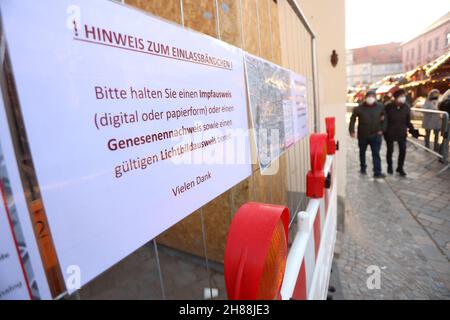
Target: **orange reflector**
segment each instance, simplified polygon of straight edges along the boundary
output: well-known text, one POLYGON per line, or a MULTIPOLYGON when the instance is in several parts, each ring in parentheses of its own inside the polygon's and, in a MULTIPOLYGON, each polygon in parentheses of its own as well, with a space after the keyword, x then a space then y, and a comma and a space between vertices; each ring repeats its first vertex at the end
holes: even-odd
POLYGON ((224 261, 225 281, 229 299, 237 300, 280 299, 280 291, 285 270, 287 255, 289 212, 287 207, 261 203, 249 202, 240 207, 233 219, 228 232, 224 261))
POLYGON ((280 219, 276 226, 270 245, 265 262, 260 282, 258 293, 258 299, 266 300, 278 298, 278 293, 282 282, 286 264, 287 254, 287 242, 283 224, 280 219))

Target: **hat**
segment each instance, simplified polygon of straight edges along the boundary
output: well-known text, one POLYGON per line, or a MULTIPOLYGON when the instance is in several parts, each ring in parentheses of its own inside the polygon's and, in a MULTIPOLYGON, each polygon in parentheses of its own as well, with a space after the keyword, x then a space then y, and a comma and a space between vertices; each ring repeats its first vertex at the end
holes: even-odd
POLYGON ((438 89, 432 89, 428 94, 428 98, 430 99, 437 98, 439 97, 440 93, 438 89))
POLYGON ((400 89, 396 91, 395 91, 393 95, 394 95, 394 98, 396 98, 402 95, 405 95, 406 93, 404 89, 400 89))
POLYGON ((376 96, 376 92, 374 90, 370 90, 366 92, 365 97, 372 96, 376 96))

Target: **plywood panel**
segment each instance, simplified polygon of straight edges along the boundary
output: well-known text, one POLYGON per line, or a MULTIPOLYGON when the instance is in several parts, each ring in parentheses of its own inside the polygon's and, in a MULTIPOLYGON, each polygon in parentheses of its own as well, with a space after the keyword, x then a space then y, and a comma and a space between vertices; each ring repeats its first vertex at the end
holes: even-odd
POLYGON ((275 175, 271 176, 270 186, 271 198, 271 203, 281 205, 282 203, 282 193, 285 191, 281 189, 281 166, 280 166, 278 171, 275 175))
POLYGON ((231 197, 231 216, 235 216, 234 215, 239 208, 244 204, 249 201, 251 201, 252 197, 250 187, 250 185, 252 177, 249 177, 237 185, 232 189, 230 197, 231 197))
POLYGON ((215 37, 217 36, 217 24, 216 17, 215 0, 183 0, 184 23, 186 27, 190 28, 208 35, 215 37))
POLYGON ((230 190, 229 192, 224 193, 203 207, 203 215, 204 219, 207 250, 208 259, 219 262, 223 262, 227 234, 231 221, 230 190))
POLYGON ((241 31, 240 4, 240 2, 236 0, 218 0, 219 24, 220 35, 220 39, 230 44, 234 45, 238 47, 242 47, 243 41, 241 31))
POLYGON ((199 256, 204 256, 201 222, 200 212, 197 210, 176 224, 157 237, 157 242, 179 250, 199 256))
POLYGON ((221 263, 223 262, 224 254, 225 250, 226 238, 231 221, 236 211, 245 203, 251 200, 250 189, 250 178, 248 178, 243 181, 218 197, 203 207, 203 210, 208 259, 221 263))
POLYGON ((272 40, 270 26, 269 8, 269 4, 268 0, 258 0, 257 3, 258 7, 259 29, 260 41, 261 45, 260 56, 270 61, 272 60, 272 46, 271 44, 272 40))
POLYGON ((288 26, 284 23, 287 15, 286 10, 287 3, 284 1, 278 1, 277 10, 279 18, 280 24, 279 22, 280 34, 280 40, 281 56, 281 60, 280 64, 284 67, 288 68, 288 62, 287 35, 286 36, 288 26))
POLYGON ((259 55, 260 51, 259 44, 258 21, 257 12, 257 0, 241 0, 242 5, 243 25, 244 45, 244 49, 249 52, 255 55, 259 55))
POLYGON ((181 24, 181 17, 180 0, 150 0, 152 1, 146 0, 125 0, 126 5, 127 4, 148 12, 152 14, 171 21, 181 24))
POLYGON ((287 185, 287 156, 283 154, 280 158, 280 176, 279 180, 280 184, 280 204, 288 206, 287 200, 288 202, 287 193, 288 190, 287 185))
POLYGON ((274 62, 281 65, 281 49, 280 36, 281 38, 280 31, 280 24, 278 10, 278 3, 272 0, 269 0, 270 4, 269 7, 272 36, 273 56, 273 62, 274 62))
POLYGON ((269 203, 269 185, 268 176, 262 175, 261 174, 259 169, 258 171, 254 172, 251 179, 249 189, 250 187, 250 192, 252 201, 262 202, 265 203, 269 203))

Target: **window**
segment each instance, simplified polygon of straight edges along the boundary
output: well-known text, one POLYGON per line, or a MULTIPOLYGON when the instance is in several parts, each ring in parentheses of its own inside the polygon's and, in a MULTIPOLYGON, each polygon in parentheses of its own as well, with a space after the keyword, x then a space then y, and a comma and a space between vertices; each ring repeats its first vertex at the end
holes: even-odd
POLYGON ((411 51, 411 59, 414 59, 414 55, 415 51, 414 53, 414 48, 412 48, 411 51))
POLYGON ((418 44, 418 48, 417 57, 419 60, 421 57, 422 45, 420 44, 418 44))
POLYGON ((429 40, 428 43, 428 53, 431 53, 432 49, 432 40, 429 40))
POLYGON ((446 34, 446 46, 447 48, 450 44, 450 32, 446 34))
POLYGON ((408 49, 406 52, 406 61, 409 61, 409 55, 410 51, 408 49))
POLYGON ((439 37, 436 37, 435 40, 435 50, 438 50, 439 48, 439 37))

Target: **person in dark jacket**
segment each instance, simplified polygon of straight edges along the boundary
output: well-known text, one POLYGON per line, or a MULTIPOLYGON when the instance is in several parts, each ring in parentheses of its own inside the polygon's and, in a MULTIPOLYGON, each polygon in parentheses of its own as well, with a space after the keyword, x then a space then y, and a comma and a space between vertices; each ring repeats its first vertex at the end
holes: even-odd
POLYGON ((448 89, 442 96, 439 103, 438 108, 440 111, 444 111, 448 113, 450 117, 450 89, 448 89))
POLYGON ((366 150, 368 145, 370 145, 372 155, 374 178, 382 178, 386 176, 382 173, 380 154, 380 150, 382 142, 382 136, 384 128, 384 106, 380 103, 376 101, 376 95, 374 91, 368 91, 366 94, 365 101, 353 110, 349 127, 350 136, 355 137, 355 123, 358 118, 358 128, 357 133, 359 149, 360 163, 360 171, 362 174, 366 174, 366 150))
MULTIPOLYGON (((438 104, 438 108, 441 112, 442 111, 448 112, 447 113, 450 118, 450 89, 449 89, 442 95, 440 103, 438 104)), ((438 160, 441 162, 445 162, 445 160, 448 156, 449 148, 449 144, 447 139, 444 139, 443 143, 440 146, 440 153, 445 158, 438 160)), ((448 126, 447 127, 447 131, 442 133, 443 137, 449 137, 448 126)), ((450 126, 450 120, 448 125, 450 126)))
POLYGON ((407 132, 409 128, 411 133, 418 136, 418 131, 415 130, 411 122, 410 112, 410 108, 406 101, 406 94, 403 89, 399 89, 394 94, 394 101, 389 104, 385 107, 385 112, 386 130, 384 135, 385 137, 387 148, 387 153, 386 157, 388 166, 387 170, 389 174, 393 174, 393 169, 392 158, 395 140, 398 144, 399 148, 399 153, 397 167, 396 171, 402 176, 406 176, 404 169, 404 163, 406 155, 406 144, 407 132))
POLYGON ((389 93, 385 94, 385 96, 384 96, 382 101, 383 105, 385 105, 389 104, 392 100, 392 94, 391 92, 387 92, 389 93))

